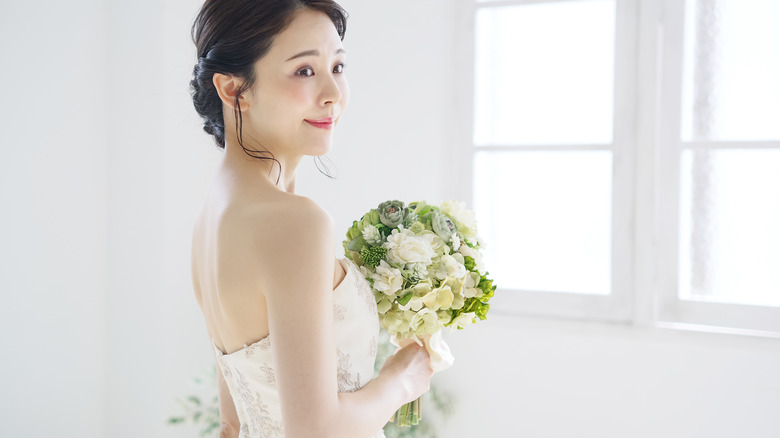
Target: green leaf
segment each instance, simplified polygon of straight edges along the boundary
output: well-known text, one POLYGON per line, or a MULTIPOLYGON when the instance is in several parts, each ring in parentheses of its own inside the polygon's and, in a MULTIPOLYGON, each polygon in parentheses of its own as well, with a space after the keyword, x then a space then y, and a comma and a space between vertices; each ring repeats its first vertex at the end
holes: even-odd
POLYGON ((398 298, 397 301, 400 305, 405 305, 409 302, 413 295, 413 292, 410 292, 398 298))
POLYGON ((482 302, 486 302, 493 297, 496 288, 493 284, 493 280, 487 278, 488 273, 487 272, 483 275, 482 275, 479 283, 477 287, 483 291, 483 296, 480 298, 482 302))
POLYGON ((472 271, 476 270, 475 269, 476 265, 474 258, 473 258, 469 256, 465 256, 464 259, 464 264, 467 270, 472 271))
POLYGON ((355 251, 360 252, 363 248, 367 246, 367 242, 366 241, 363 237, 362 235, 359 236, 351 240, 346 249, 351 251, 355 251))

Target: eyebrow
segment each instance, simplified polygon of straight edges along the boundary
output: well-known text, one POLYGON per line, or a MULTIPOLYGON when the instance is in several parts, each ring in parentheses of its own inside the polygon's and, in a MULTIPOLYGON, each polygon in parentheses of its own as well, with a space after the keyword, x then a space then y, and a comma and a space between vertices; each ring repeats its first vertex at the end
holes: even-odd
MULTIPOLYGON (((320 52, 317 50, 308 50, 297 54, 293 56, 285 61, 286 62, 302 57, 307 56, 319 56, 320 52)), ((342 48, 341 48, 336 51, 336 54, 345 53, 347 52, 342 48)))

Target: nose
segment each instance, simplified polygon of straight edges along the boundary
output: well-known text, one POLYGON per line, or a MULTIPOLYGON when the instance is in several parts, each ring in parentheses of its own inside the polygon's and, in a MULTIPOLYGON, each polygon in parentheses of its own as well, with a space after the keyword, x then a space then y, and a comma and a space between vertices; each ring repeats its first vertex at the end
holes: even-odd
POLYGON ((321 75, 323 82, 320 94, 320 101, 323 106, 340 102, 342 97, 342 92, 340 84, 336 77, 332 74, 327 75, 321 75))

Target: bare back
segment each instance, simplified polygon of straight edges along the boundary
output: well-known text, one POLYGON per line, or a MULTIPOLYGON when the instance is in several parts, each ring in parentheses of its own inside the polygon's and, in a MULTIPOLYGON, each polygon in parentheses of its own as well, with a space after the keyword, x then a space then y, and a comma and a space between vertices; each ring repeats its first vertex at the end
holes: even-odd
MULTIPOLYGON (((254 244, 278 232, 279 224, 285 222, 285 216, 299 209, 302 203, 312 203, 308 199, 265 186, 248 184, 235 175, 227 174, 223 171, 215 180, 195 224, 192 239, 192 275, 194 291, 206 322, 208 333, 218 348, 228 354, 269 335, 268 315, 263 277, 274 273, 263 269, 262 260, 273 254, 262 254, 273 249, 254 244)), ((333 288, 347 275, 342 266, 334 259, 333 278, 333 288)))

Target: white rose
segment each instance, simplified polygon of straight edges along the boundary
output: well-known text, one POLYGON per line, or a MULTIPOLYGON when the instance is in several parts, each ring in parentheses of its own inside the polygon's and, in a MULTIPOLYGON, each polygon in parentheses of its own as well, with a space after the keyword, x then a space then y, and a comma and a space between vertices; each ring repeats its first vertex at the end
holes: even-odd
POLYGON ((430 245, 434 252, 438 255, 442 255, 449 254, 450 250, 448 245, 443 239, 433 232, 429 230, 421 232, 420 237, 423 238, 430 245))
POLYGON ((374 289, 390 296, 401 289, 403 280, 401 273, 401 271, 391 266, 383 260, 381 260, 379 265, 376 266, 374 274, 371 274, 374 289))
POLYGON ((432 258, 436 255, 432 247, 425 238, 416 235, 410 230, 404 229, 400 232, 395 228, 392 233, 383 245, 387 250, 387 260, 392 263, 410 267, 416 263, 421 263, 425 265, 431 264, 432 258))
POLYGON ((466 208, 464 202, 450 201, 444 201, 441 206, 441 211, 455 221, 456 225, 465 238, 469 240, 476 237, 476 230, 477 230, 474 212, 466 208))

